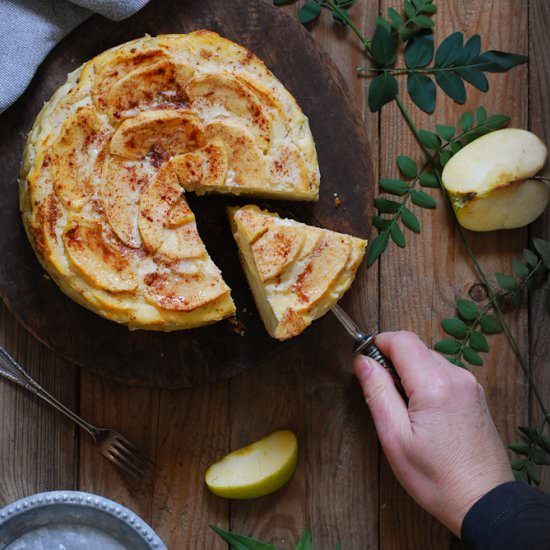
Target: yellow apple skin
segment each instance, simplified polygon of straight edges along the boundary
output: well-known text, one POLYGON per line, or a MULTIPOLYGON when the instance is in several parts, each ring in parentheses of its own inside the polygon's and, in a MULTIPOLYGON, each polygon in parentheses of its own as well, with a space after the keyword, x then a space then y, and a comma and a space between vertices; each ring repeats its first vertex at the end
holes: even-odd
POLYGON ((506 129, 493 132, 475 140, 463 148, 449 160, 443 171, 442 182, 450 197, 459 223, 465 228, 476 231, 486 231, 517 228, 529 224, 544 211, 550 199, 550 191, 544 182, 531 179, 544 165, 547 157, 547 149, 540 139, 532 133, 521 129, 506 129))
POLYGON ((205 482, 212 493, 225 498, 236 499, 248 499, 257 498, 275 492, 288 482, 296 469, 298 450, 297 438, 293 432, 288 430, 279 430, 251 444, 230 453, 209 467, 205 474, 205 482))

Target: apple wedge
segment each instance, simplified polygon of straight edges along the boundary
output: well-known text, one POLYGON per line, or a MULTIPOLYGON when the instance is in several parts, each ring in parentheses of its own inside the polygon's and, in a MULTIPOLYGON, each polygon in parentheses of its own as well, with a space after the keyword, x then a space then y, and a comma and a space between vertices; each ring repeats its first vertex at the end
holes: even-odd
POLYGON ((234 499, 240 499, 257 498, 275 492, 288 482, 296 469, 298 450, 297 440, 295 434, 288 430, 279 430, 247 446, 232 452, 208 468, 205 475, 205 481, 210 491, 219 496, 234 499))
POLYGON ((546 207, 550 198, 550 190, 544 182, 532 179, 544 166, 547 156, 547 149, 540 139, 532 133, 521 129, 503 129, 486 135, 475 140, 466 146, 453 156, 446 165, 442 174, 442 182, 449 195, 458 220, 463 227, 475 231, 488 231, 521 227, 529 224, 542 214, 546 207))

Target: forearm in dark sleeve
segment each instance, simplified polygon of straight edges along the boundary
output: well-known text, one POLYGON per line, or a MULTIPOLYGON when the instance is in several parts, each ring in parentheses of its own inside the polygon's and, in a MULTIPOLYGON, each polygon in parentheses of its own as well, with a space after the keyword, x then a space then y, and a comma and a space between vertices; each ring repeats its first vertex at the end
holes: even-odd
POLYGON ((550 550, 550 496, 539 490, 519 482, 510 482, 501 485, 492 490, 475 503, 465 516, 461 531, 461 536, 466 545, 473 550, 550 550))

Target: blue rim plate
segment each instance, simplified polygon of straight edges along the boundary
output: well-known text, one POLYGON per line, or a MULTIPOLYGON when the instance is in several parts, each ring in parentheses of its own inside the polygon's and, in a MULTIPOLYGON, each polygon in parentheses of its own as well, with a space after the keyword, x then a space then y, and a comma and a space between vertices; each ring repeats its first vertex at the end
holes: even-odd
POLYGON ((76 491, 53 491, 32 495, 11 503, 0 510, 0 548, 4 550, 133 550, 167 550, 165 545, 152 528, 133 512, 118 503, 103 497, 89 493, 76 491))

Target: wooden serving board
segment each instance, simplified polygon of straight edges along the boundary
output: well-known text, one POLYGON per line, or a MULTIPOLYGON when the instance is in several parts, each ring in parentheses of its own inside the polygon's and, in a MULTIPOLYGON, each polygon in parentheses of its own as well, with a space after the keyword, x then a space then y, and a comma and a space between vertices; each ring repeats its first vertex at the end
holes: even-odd
MULTIPOLYGON (((261 205, 276 209, 299 220, 364 237, 368 234, 368 206, 372 193, 369 146, 360 116, 355 112, 340 74, 324 52, 294 19, 262 0, 153 0, 145 9, 126 21, 114 23, 98 16, 90 18, 62 41, 46 59, 28 89, 18 102, 0 117, 0 251, 0 294, 8 306, 26 328, 41 341, 72 361, 103 376, 130 384, 163 387, 191 386, 224 379, 279 354, 281 362, 294 342, 280 343, 267 336, 257 313, 239 262, 224 210, 228 204, 242 204, 253 201, 222 197, 188 197, 208 250, 232 289, 245 335, 236 334, 234 325, 227 321, 199 329, 169 333, 133 331, 97 316, 68 299, 47 276, 37 261, 24 233, 18 209, 17 175, 26 136, 42 105, 65 80, 68 73, 103 50, 146 34, 183 33, 202 28, 210 29, 254 51, 293 94, 309 119, 317 148, 321 172, 321 195, 317 204, 260 201, 261 205), (334 193, 339 195, 342 204, 336 208, 334 193)), ((305 349, 316 344, 315 324, 301 336, 305 349)), ((362 268, 350 293, 358 292, 366 282, 362 268)))

